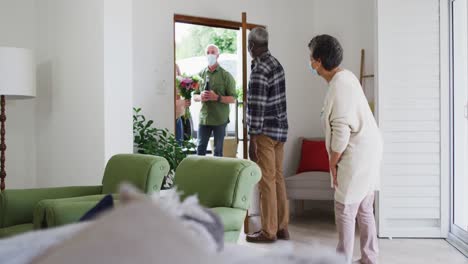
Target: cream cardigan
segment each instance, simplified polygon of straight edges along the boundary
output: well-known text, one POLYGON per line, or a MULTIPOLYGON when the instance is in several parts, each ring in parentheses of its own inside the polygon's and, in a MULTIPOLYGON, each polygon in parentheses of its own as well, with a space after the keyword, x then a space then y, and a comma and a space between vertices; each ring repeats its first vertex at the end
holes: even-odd
POLYGON ((329 89, 325 99, 324 106, 321 116, 324 125, 327 150, 329 154, 333 151, 343 154, 338 163, 337 177, 338 179, 338 186, 335 190, 335 200, 343 204, 350 204, 359 203, 369 194, 379 189, 380 181, 380 171, 382 156, 382 151, 383 143, 381 134, 358 79, 350 71, 344 70, 335 74, 329 85, 329 89))

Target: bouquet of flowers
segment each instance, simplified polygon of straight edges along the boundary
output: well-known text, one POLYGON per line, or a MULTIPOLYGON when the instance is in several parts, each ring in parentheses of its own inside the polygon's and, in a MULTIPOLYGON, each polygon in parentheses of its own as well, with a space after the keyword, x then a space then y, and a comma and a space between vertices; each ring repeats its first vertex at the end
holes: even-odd
MULTIPOLYGON (((180 96, 187 100, 191 100, 193 92, 199 90, 200 83, 203 79, 198 75, 194 75, 190 76, 183 74, 182 76, 178 76, 176 79, 176 86, 178 90, 180 96)), ((186 119, 190 117, 190 111, 188 106, 185 110, 184 119, 186 119)))

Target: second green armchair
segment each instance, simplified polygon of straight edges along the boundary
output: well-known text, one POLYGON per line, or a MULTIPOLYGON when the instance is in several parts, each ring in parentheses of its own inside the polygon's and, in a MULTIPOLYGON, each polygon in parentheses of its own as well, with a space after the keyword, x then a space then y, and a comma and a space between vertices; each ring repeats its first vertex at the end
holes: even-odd
POLYGON ((221 158, 190 156, 182 161, 177 169, 174 182, 177 188, 182 194, 182 198, 192 195, 197 195, 201 205, 212 209, 221 219, 224 225, 225 242, 236 242, 241 231, 248 208, 250 207, 251 195, 254 185, 261 179, 261 170, 254 162, 246 160, 230 158, 221 158))

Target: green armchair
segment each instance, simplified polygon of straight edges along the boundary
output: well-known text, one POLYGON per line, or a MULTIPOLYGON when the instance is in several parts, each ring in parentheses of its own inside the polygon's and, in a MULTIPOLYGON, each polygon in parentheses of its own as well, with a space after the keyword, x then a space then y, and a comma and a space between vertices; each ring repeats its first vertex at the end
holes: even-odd
POLYGON ((255 163, 247 160, 228 158, 219 158, 191 156, 182 161, 177 168, 174 183, 178 190, 182 192, 182 200, 188 196, 196 194, 201 204, 206 207, 211 208, 221 219, 224 225, 225 239, 226 242, 236 242, 241 231, 250 203, 251 195, 254 185, 261 179, 261 171, 255 163))
POLYGON ((82 215, 96 204, 105 194, 113 194, 115 200, 119 198, 115 194, 118 190, 119 184, 125 181, 130 183, 146 193, 151 193, 160 190, 164 178, 168 173, 170 168, 168 162, 163 158, 154 156, 137 154, 120 154, 112 157, 107 163, 101 186, 82 186, 49 188, 5 190, 0 194, 0 238, 40 228, 57 226, 77 221, 82 215))

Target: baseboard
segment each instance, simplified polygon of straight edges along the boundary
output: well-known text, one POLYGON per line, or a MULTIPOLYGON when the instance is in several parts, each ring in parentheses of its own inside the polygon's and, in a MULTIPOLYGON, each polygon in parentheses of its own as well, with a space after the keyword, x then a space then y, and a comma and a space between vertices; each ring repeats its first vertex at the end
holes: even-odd
POLYGON ((461 240, 457 237, 450 233, 449 234, 447 240, 447 242, 453 246, 468 258, 468 245, 461 240))

